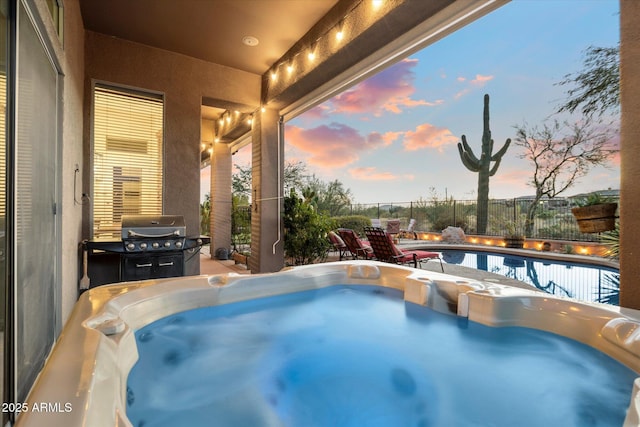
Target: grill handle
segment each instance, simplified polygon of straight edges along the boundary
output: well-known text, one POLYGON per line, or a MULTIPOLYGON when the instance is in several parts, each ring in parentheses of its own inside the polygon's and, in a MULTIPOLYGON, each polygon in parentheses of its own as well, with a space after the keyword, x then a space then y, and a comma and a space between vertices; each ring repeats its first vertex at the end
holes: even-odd
POLYGON ((170 237, 175 236, 180 237, 180 232, 177 230, 173 231, 169 233, 157 235, 144 234, 136 232, 132 230, 128 230, 128 236, 130 237, 151 238, 159 238, 170 237))

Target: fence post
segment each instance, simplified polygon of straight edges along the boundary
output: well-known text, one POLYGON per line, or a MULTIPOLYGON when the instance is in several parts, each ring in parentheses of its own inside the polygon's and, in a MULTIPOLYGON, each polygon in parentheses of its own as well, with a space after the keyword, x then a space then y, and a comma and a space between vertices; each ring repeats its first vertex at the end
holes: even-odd
POLYGON ((514 198, 513 201, 513 219, 514 223, 517 223, 517 213, 516 198, 514 198))
POLYGON ((413 203, 411 200, 410 205, 410 218, 413 218, 413 203))
POLYGON ((377 217, 379 220, 380 216, 380 203, 377 203, 377 217))
POLYGON ((456 208, 456 200, 453 200, 453 223, 454 227, 457 227, 457 223, 456 208))

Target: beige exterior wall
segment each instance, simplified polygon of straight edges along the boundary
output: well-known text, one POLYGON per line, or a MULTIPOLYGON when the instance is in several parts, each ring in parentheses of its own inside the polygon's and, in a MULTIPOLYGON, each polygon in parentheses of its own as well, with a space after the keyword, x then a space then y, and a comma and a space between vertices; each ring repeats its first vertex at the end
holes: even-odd
POLYGON ((78 264, 80 243, 82 239, 82 206, 74 201, 81 201, 83 192, 82 175, 84 168, 83 159, 82 126, 84 60, 84 30, 78 0, 65 0, 64 31, 64 56, 63 131, 61 176, 62 182, 62 225, 61 229, 62 245, 61 274, 62 284, 61 307, 63 324, 65 323, 77 299, 77 287, 80 271, 78 264), (74 173, 77 164, 80 170, 78 174, 74 173), (74 194, 74 181, 75 185, 76 194, 74 194))
MULTIPOLYGON (((261 76, 143 45, 126 41, 87 31, 85 42, 85 123, 84 130, 85 164, 90 166, 91 86, 93 80, 158 92, 164 94, 165 106, 165 185, 164 210, 166 214, 184 215, 189 235, 199 234, 201 114, 202 97, 228 101, 259 107, 261 76)), ((84 219, 85 235, 88 235, 89 213, 87 208, 84 219)), ((89 173, 85 171, 85 188, 90 188, 89 173)))
POLYGON ((252 273, 278 272, 284 265, 284 241, 282 220, 283 208, 282 179, 284 171, 284 161, 283 146, 278 137, 278 115, 276 110, 267 109, 263 112, 259 113, 254 118, 252 133, 252 205, 251 228, 251 255, 249 259, 249 268, 252 273))
POLYGON ((621 0, 620 5, 621 27, 621 49, 620 53, 621 71, 621 155, 620 219, 621 229, 620 236, 621 254, 620 258, 621 286, 620 303, 622 307, 640 309, 640 264, 638 260, 640 253, 640 228, 636 222, 640 210, 640 164, 637 160, 640 156, 640 102, 640 2, 633 0, 621 0))
POLYGON ((211 205, 210 222, 211 242, 210 246, 211 250, 211 257, 214 258, 216 250, 220 248, 230 250, 231 234, 231 221, 232 193, 231 189, 232 177, 232 155, 228 144, 218 142, 214 142, 211 165, 211 205))

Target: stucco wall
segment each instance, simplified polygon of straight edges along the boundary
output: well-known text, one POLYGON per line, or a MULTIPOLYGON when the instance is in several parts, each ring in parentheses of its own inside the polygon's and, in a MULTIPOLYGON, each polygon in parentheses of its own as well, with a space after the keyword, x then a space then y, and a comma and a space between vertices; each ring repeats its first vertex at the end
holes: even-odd
POLYGON ((640 2, 633 0, 621 0, 620 5, 621 27, 620 69, 621 73, 620 81, 621 91, 621 181, 620 222, 621 226, 620 241, 621 292, 620 297, 621 306, 631 308, 640 309, 640 264, 637 259, 640 254, 640 229, 635 222, 640 210, 640 165, 637 160, 640 156, 640 125, 637 119, 640 115, 640 38, 640 2))
MULTIPOLYGON (((84 131, 85 163, 89 166, 91 114, 91 80, 96 80, 164 93, 165 99, 165 184, 164 209, 166 214, 184 215, 188 234, 199 234, 200 158, 201 104, 204 97, 259 107, 261 76, 143 45, 87 31, 85 41, 85 127, 84 131)), ((89 236, 89 213, 86 209, 84 220, 85 235, 89 236)), ((85 173, 85 187, 89 188, 89 174, 85 173)))
POLYGON ((62 292, 61 301, 62 323, 65 323, 77 299, 77 286, 79 278, 79 270, 78 265, 79 253, 78 249, 82 238, 82 206, 74 201, 81 201, 82 187, 83 156, 82 133, 83 85, 84 67, 84 30, 78 0, 65 0, 64 38, 65 37, 63 64, 64 71, 62 155, 61 173, 62 189, 62 212, 61 236, 62 240, 61 271, 62 292), (76 164, 80 169, 77 177, 75 172, 76 164), (76 181, 75 189, 78 194, 74 194, 74 181, 76 181))

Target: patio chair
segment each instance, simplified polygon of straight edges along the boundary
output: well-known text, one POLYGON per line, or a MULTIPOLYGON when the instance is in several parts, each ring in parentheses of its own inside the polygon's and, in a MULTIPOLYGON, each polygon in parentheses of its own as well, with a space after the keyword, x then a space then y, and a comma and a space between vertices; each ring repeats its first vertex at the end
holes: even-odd
POLYGON ((438 253, 419 250, 406 251, 399 248, 393 243, 392 236, 380 228, 370 227, 365 227, 365 233, 377 259, 380 261, 399 264, 407 264, 412 263, 414 268, 417 268, 418 262, 433 260, 437 259, 440 263, 442 272, 444 272, 442 261, 438 253))
POLYGON ((386 232, 391 235, 394 236, 400 233, 400 220, 398 219, 391 219, 387 221, 386 228, 386 232))
POLYGON ((341 261, 347 254, 349 250, 342 238, 334 231, 330 231, 328 234, 329 241, 330 241, 334 249, 334 251, 339 253, 339 260, 341 261))
POLYGON ((354 260, 360 258, 366 259, 370 259, 374 257, 373 251, 371 247, 367 244, 363 243, 355 231, 351 229, 341 228, 337 231, 346 245, 351 254, 354 260))
POLYGON ((401 229, 399 235, 399 237, 404 238, 408 235, 412 235, 413 236, 413 240, 417 240, 417 233, 415 232, 415 228, 416 220, 412 217, 409 222, 408 226, 406 230, 401 229))

